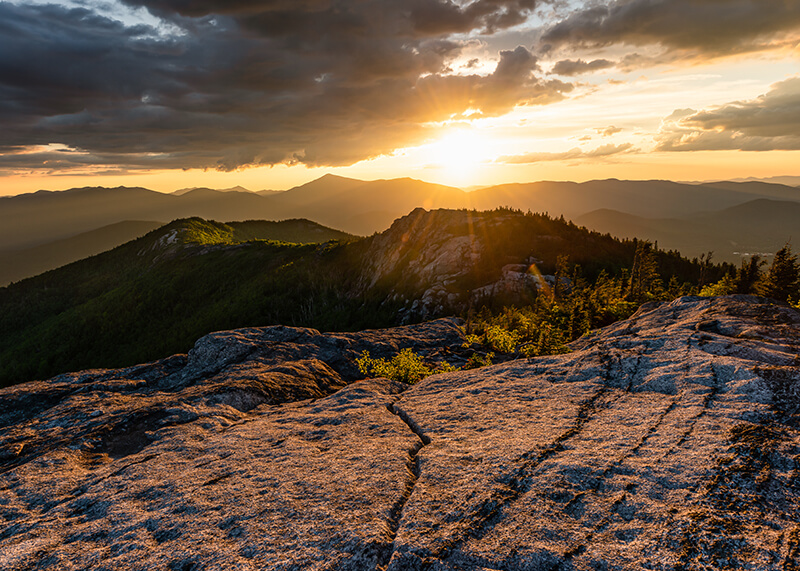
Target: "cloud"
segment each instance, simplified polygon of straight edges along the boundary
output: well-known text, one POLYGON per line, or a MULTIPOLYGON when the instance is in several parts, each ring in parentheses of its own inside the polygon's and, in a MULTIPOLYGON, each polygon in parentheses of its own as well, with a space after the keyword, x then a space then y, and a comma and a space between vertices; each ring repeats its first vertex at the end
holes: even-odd
POLYGON ((585 151, 577 147, 565 152, 556 153, 546 152, 531 153, 520 155, 516 155, 499 157, 495 162, 509 164, 530 164, 542 162, 559 161, 567 161, 585 159, 599 159, 608 157, 619 154, 632 153, 637 151, 630 142, 624 144, 616 145, 610 144, 601 146, 591 151, 585 151))
POLYGON ((488 34, 522 23, 536 7, 534 0, 479 0, 469 3, 435 0, 127 0, 128 5, 145 7, 179 32, 166 35, 163 30, 144 25, 130 26, 95 14, 89 8, 69 9, 59 5, 21 5, 0 3, 0 153, 57 143, 111 164, 161 168, 216 168, 227 170, 254 165, 300 162, 310 165, 346 165, 424 141, 430 134, 426 123, 452 120, 475 108, 485 116, 503 115, 518 105, 545 104, 560 100, 573 88, 569 82, 541 79, 537 58, 523 46, 500 52, 497 66, 491 74, 454 75, 450 65, 468 45, 467 34, 488 34))
POLYGON ((542 36, 543 42, 552 47, 564 46, 593 48, 619 44, 642 46, 659 45, 677 57, 687 53, 719 56, 765 49, 771 41, 788 32, 797 32, 800 28, 800 3, 786 0, 617 0, 604 4, 595 4, 579 10, 547 29, 542 36))
POLYGON ((550 73, 565 76, 573 76, 613 67, 617 64, 613 62, 605 59, 596 59, 589 62, 580 59, 576 60, 562 60, 557 62, 552 69, 550 73))
POLYGON ((623 129, 619 127, 614 126, 610 126, 606 128, 599 128, 595 129, 597 133, 603 136, 603 137, 607 137, 612 136, 619 133, 623 131, 623 129))
POLYGON ((394 23, 390 28, 423 37, 469 32, 480 30, 490 33, 524 23, 537 6, 537 0, 476 0, 466 3, 449 0, 364 0, 360 1, 306 0, 122 0, 128 5, 146 8, 155 14, 164 17, 172 16, 197 17, 219 14, 234 16, 246 27, 275 35, 297 35, 315 29, 320 30, 327 24, 333 24, 331 31, 352 33, 367 30, 374 23, 378 23, 377 29, 384 30, 387 23, 394 23))
POLYGON ((800 77, 795 77, 772 85, 769 92, 753 100, 732 102, 713 109, 698 112, 690 109, 677 110, 664 120, 658 138, 658 151, 725 150, 765 151, 770 150, 800 150, 800 77))
POLYGON ((462 68, 467 69, 473 69, 477 67, 480 63, 480 59, 478 58, 471 58, 466 64, 462 65, 462 68))

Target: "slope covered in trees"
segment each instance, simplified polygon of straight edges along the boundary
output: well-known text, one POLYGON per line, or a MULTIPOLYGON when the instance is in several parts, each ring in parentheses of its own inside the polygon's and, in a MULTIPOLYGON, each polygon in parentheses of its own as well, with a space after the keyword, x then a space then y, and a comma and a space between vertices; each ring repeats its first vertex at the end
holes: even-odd
POLYGON ((494 318, 512 305, 537 317, 527 325, 531 335, 518 341, 536 344, 535 353, 554 351, 591 328, 628 315, 642 302, 693 292, 733 271, 732 266, 713 265, 707 260, 687 260, 642 241, 622 241, 582 229, 562 219, 503 209, 484 213, 469 211, 417 211, 398 221, 384 235, 307 245, 248 239, 257 224, 227 225, 195 219, 179 220, 114 250, 0 289, 0 384, 11 384, 85 368, 125 366, 188 351, 196 339, 211 331, 274 324, 307 326, 329 331, 374 328, 449 314, 465 316, 474 335, 481 335, 494 318), (414 309, 431 287, 445 287, 452 303, 423 312, 414 309), (502 289, 507 266, 525 265, 524 287, 513 292, 502 289), (462 277, 452 280, 441 274, 447 257, 462 277), (469 241, 482 245, 477 250, 449 248, 469 241), (382 279, 368 280, 377 264, 386 271, 382 279), (440 256, 423 267, 418 263, 432 250, 440 256), (478 290, 495 292, 476 297, 478 290), (453 224, 440 223, 449 216, 453 224))

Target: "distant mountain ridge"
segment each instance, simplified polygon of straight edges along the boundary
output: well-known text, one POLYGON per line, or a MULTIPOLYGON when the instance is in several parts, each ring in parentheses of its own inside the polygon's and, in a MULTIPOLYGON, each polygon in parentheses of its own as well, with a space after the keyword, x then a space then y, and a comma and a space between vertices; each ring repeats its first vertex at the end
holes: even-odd
MULTIPOLYGON (((764 182, 719 182, 694 185, 667 181, 622 181, 614 179, 585 182, 543 182, 499 185, 470 192, 408 178, 368 181, 326 175, 321 178, 285 191, 263 191, 256 193, 233 188, 222 191, 205 188, 185 189, 179 194, 165 194, 139 187, 89 187, 56 192, 44 191, 0 199, 0 251, 17 251, 59 240, 127 220, 170 220, 195 216, 210 220, 237 221, 252 219, 275 220, 303 218, 352 234, 367 235, 385 230, 393 221, 418 207, 486 210, 504 206, 578 219, 600 209, 614 210, 631 216, 650 219, 687 219, 763 199, 800 203, 800 188, 764 182)), ((770 229, 770 221, 758 218, 750 226, 761 224, 774 234, 768 243, 781 243, 790 237, 776 234, 785 227, 770 229)), ((719 242, 692 242, 689 255, 719 247, 719 242)), ((612 234, 623 232, 624 228, 606 228, 612 234)), ((732 255, 733 250, 726 246, 720 255, 732 255)), ((745 234, 739 240, 745 244, 751 242, 745 234)), ((638 237, 653 240, 654 234, 638 237)))
POLYGON ((119 245, 139 237, 163 225, 163 222, 145 221, 123 221, 45 244, 10 252, 0 252, 0 287, 12 282, 32 276, 111 249, 119 245))
POLYGON ((771 177, 767 177, 763 178, 753 177, 734 179, 735 182, 744 182, 757 181, 781 184, 795 187, 800 186, 800 176, 775 176, 771 177))
POLYGON ((170 193, 173 195, 180 196, 196 190, 210 190, 218 192, 241 192, 254 193, 248 189, 238 185, 233 187, 222 189, 212 189, 208 187, 191 187, 177 190, 170 193))
POLYGON ((576 218, 575 222, 601 232, 607 232, 622 238, 640 238, 658 242, 661 247, 678 250, 691 258, 710 251, 718 261, 738 262, 742 255, 774 253, 787 242, 800 237, 800 203, 761 198, 714 212, 709 212, 681 218, 649 218, 632 215, 617 210, 601 209, 576 218))
MULTIPOLYGON (((328 331, 372 328, 462 312, 499 294, 513 304, 534 298, 544 276, 556 272, 559 256, 568 256, 590 282, 603 272, 610 276, 631 265, 638 244, 590 232, 560 219, 503 209, 487 212, 418 209, 395 222, 385 233, 359 239, 333 234, 334 242, 303 244, 251 239, 271 226, 288 224, 259 221, 226 224, 194 218, 178 220, 114 249, 0 289, 0 385, 50 376, 70 370, 137 363, 187 350, 198 337, 210 331, 273 324, 304 326, 328 331), (536 272, 526 271, 535 263, 536 272)), ((696 282, 701 266, 661 251, 654 255, 680 282, 696 282)), ((312 225, 307 221, 293 221, 300 225, 312 225)))
MULTIPOLYGON (((16 251, 0 252, 0 287, 112 249, 165 225, 159 222, 124 221, 61 240, 16 251)), ((211 241, 234 243, 255 240, 273 240, 298 244, 319 243, 335 240, 349 240, 355 236, 303 219, 294 219, 281 221, 247 221, 218 224, 216 235, 211 241)))

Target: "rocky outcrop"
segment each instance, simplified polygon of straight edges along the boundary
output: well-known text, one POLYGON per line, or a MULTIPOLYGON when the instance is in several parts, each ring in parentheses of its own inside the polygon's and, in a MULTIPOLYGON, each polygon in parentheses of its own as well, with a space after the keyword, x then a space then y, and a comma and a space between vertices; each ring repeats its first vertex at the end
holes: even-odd
MULTIPOLYGON (((510 297, 514 299, 522 299, 532 291, 547 290, 552 290, 556 282, 556 277, 552 275, 543 275, 536 271, 536 263, 541 261, 533 259, 530 264, 508 264, 502 267, 502 277, 497 281, 475 289, 470 292, 471 297, 474 305, 480 305, 480 301, 498 298, 505 299, 510 297)), ((565 277, 561 277, 561 282, 566 292, 571 286, 571 281, 565 277)))
POLYGON ((190 354, 126 370, 83 372, 1 391, 0 569, 435 569, 792 569, 800 566, 800 371, 800 313, 750 297, 684 298, 659 306, 644 307, 630 319, 580 339, 568 354, 432 376, 409 388, 384 379, 360 380, 352 360, 363 348, 380 357, 411 345, 431 359, 457 360, 461 336, 452 320, 384 331, 331 335, 293 328, 246 329, 204 337, 190 354))
MULTIPOLYGON (((419 207, 409 214, 395 221, 390 229, 373 238, 365 258, 366 262, 360 287, 365 290, 388 283, 390 300, 406 302, 401 311, 407 321, 461 311, 488 298, 500 295, 515 301, 525 300, 553 280, 553 276, 541 276, 534 264, 542 262, 529 254, 518 252, 519 244, 512 244, 512 232, 503 240, 501 228, 525 225, 528 220, 518 212, 480 212, 464 210, 437 210, 429 212, 419 207)), ((547 240, 553 236, 539 237, 547 240)))

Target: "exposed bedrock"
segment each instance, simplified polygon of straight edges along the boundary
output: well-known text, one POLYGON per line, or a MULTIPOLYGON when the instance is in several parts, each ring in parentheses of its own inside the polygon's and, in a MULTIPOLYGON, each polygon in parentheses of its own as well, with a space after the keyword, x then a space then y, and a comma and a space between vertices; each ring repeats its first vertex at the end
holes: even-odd
POLYGON ((0 391, 0 569, 249 569, 508 569, 797 569, 800 565, 800 369, 800 313, 750 296, 711 298, 682 298, 666 305, 644 307, 630 319, 594 333, 573 344, 573 353, 433 376, 411 387, 383 379, 361 380, 353 359, 365 348, 374 356, 388 356, 409 345, 432 360, 458 361, 462 338, 455 322, 447 320, 392 330, 333 335, 292 328, 260 328, 218 333, 201 339, 190 354, 130 369, 76 373, 0 391))

